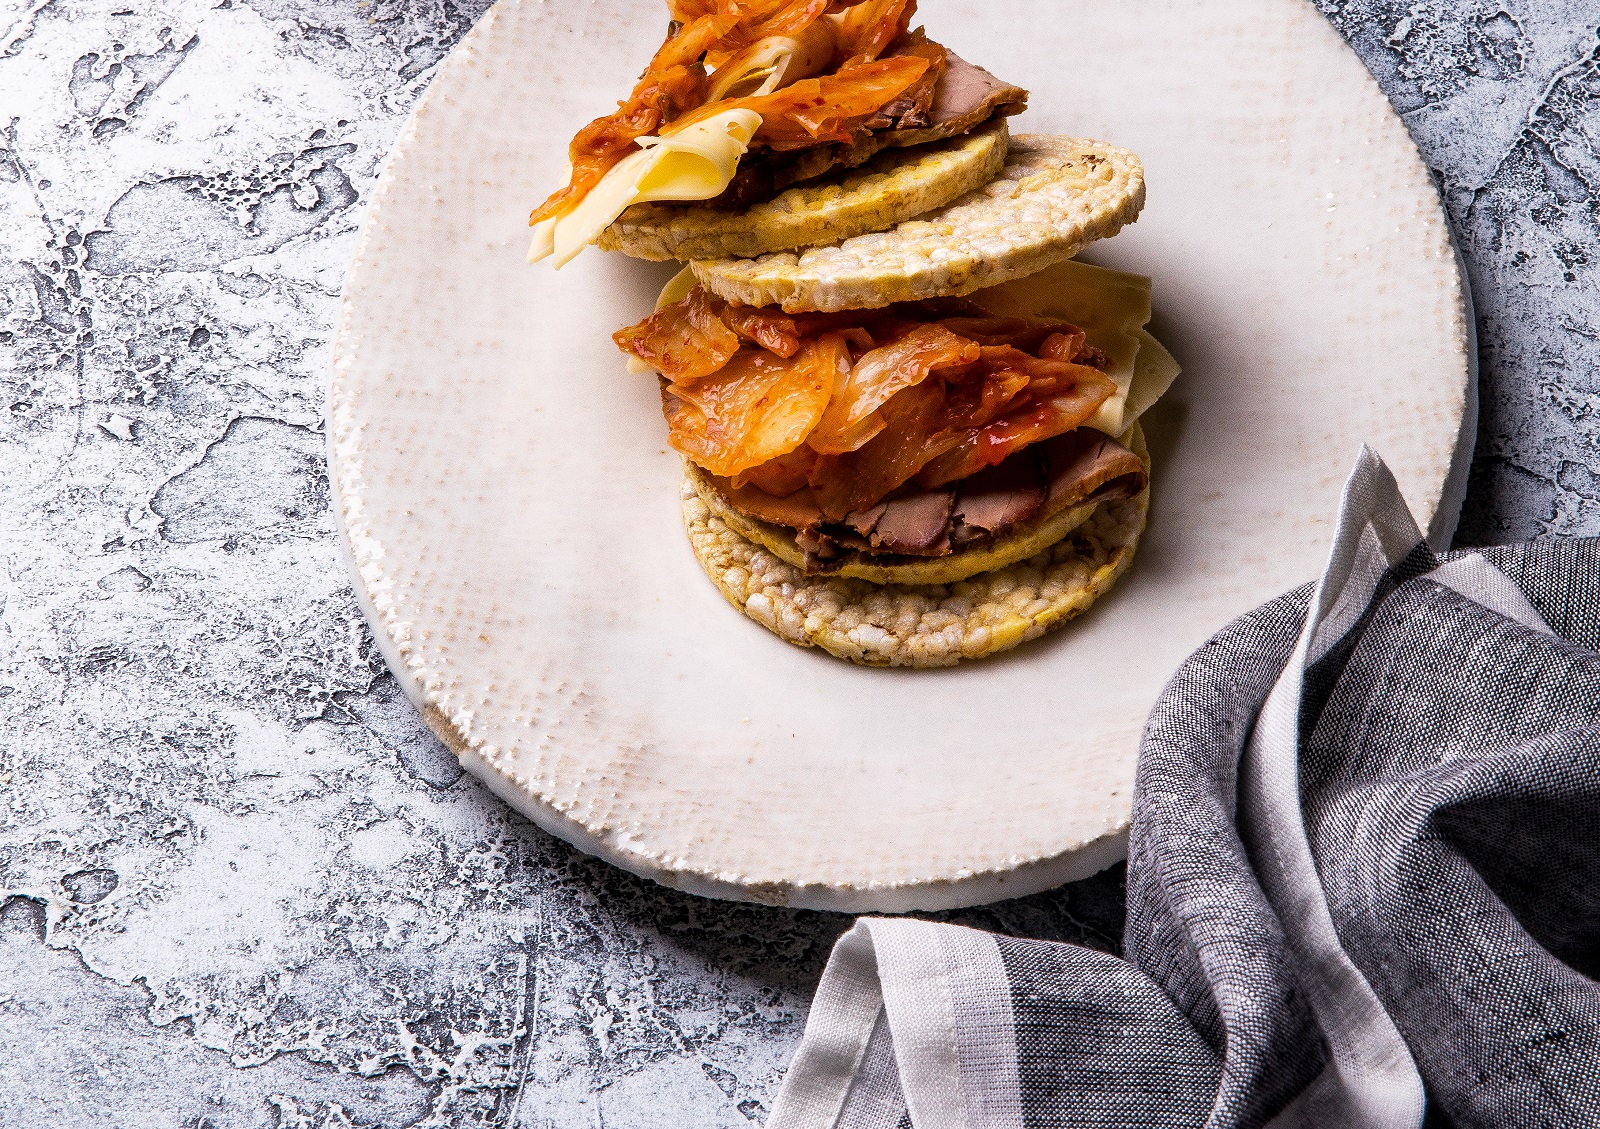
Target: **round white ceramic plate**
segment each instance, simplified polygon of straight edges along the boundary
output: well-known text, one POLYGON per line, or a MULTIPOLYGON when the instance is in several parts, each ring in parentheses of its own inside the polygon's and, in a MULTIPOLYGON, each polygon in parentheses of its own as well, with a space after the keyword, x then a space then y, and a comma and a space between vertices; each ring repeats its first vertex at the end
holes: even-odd
POLYGON ((1388 459, 1421 521, 1446 537, 1460 499, 1452 462, 1472 414, 1468 332, 1458 270, 1435 189, 1406 131, 1354 54, 1304 0, 1127 0, 1091 5, 926 0, 919 15, 935 38, 1033 93, 1014 130, 1101 137, 1142 154, 1150 198, 1140 222, 1085 257, 1155 277, 1156 330, 1186 370, 1147 423, 1156 469, 1150 528, 1130 573, 1087 616, 1002 657, 931 673, 865 669, 784 642, 731 609, 697 567, 679 522, 679 459, 667 449, 654 378, 627 375, 609 334, 646 313, 671 268, 591 251, 560 272, 524 263, 527 211, 558 183, 570 134, 625 93, 666 30, 661 0, 501 0, 448 59, 398 141, 371 203, 346 287, 329 403, 331 474, 361 596, 387 659, 434 729, 499 794, 546 829, 625 868, 686 890, 718 896, 850 911, 948 907, 1028 893, 1089 874, 1123 857, 1139 732, 1152 701, 1180 660, 1229 619, 1319 572, 1342 480, 1364 440, 1388 459))

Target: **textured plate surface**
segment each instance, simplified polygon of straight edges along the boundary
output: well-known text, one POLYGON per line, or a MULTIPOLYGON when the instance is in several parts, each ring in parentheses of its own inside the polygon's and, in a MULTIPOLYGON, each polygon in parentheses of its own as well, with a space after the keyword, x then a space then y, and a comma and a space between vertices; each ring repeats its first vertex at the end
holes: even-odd
POLYGON ((1034 92, 1018 130, 1102 137, 1141 154, 1151 201, 1138 223, 1088 257, 1155 277, 1156 332, 1186 367, 1171 395, 1145 419, 1156 470, 1150 526, 1130 574, 1082 620, 1008 655, 943 671, 866 670, 783 642, 728 607, 695 564, 678 520, 678 459, 666 449, 654 381, 626 375, 608 334, 646 312, 670 268, 591 251, 559 273, 524 264, 527 211, 560 176, 567 137, 627 89, 663 30, 658 0, 560 5, 503 0, 455 50, 402 135, 371 205, 346 292, 329 401, 331 472, 361 595, 389 661, 434 728, 509 802, 555 833, 638 873, 709 895, 847 910, 935 908, 1017 895, 1083 876, 1122 856, 1139 730, 1157 692, 1180 659, 1231 617, 1318 573, 1342 479, 1363 439, 1389 460, 1418 515, 1447 537, 1460 494, 1452 460, 1471 412, 1467 328, 1457 268, 1434 187, 1404 128, 1358 60, 1312 7, 1298 0, 1219 5, 1133 0, 1040 21, 1037 8, 929 0, 920 13, 935 38, 1034 92))

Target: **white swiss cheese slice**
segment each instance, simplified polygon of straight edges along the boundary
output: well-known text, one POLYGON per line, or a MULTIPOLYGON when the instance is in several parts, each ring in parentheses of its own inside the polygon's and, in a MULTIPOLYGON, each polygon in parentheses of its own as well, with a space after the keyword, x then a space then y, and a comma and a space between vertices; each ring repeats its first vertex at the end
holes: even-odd
POLYGON ((706 200, 720 195, 732 180, 740 160, 762 120, 760 115, 744 108, 721 112, 664 137, 638 137, 639 150, 619 161, 573 208, 535 224, 528 258, 531 263, 551 256, 558 269, 591 243, 628 207, 638 202, 706 200))

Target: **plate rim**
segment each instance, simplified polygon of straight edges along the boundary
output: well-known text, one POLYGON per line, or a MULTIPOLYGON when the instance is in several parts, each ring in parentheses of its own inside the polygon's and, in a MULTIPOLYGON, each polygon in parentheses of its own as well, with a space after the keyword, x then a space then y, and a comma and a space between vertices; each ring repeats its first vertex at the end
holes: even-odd
MULTIPOLYGON (((619 844, 559 810, 486 758, 431 700, 372 599, 356 557, 347 517, 350 501, 341 488, 340 434, 336 422, 343 369, 354 365, 352 282, 359 281, 374 234, 372 218, 394 187, 396 159, 403 159, 445 75, 462 67, 508 8, 523 6, 524 0, 497 0, 450 51, 386 152, 362 218, 351 263, 342 285, 322 414, 330 493, 340 555, 351 579, 352 591, 389 671, 435 737, 490 791, 543 830, 613 865, 671 888, 706 897, 804 909, 849 913, 947 910, 1033 894, 1088 877, 1125 859, 1130 820, 1124 816, 1106 831, 1058 853, 946 876, 841 884, 748 881, 713 869, 674 867, 664 855, 619 844)), ((1430 194, 1447 241, 1462 303, 1463 347, 1466 365, 1462 420, 1427 536, 1431 545, 1448 546, 1459 520, 1476 441, 1479 367, 1475 311, 1467 270, 1436 184, 1430 194)), ((1404 130, 1406 143, 1422 168, 1427 166, 1405 122, 1354 49, 1339 35, 1339 43, 1404 130)), ((1326 24, 1327 18, 1308 0, 1268 0, 1298 6, 1326 24)))

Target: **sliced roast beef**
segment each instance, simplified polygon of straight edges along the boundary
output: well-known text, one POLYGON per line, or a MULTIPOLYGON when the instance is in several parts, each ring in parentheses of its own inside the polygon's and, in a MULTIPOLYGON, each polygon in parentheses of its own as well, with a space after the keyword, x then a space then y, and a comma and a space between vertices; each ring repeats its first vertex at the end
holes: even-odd
POLYGON ((828 523, 796 531, 796 542, 806 555, 809 572, 835 571, 846 560, 863 556, 923 557, 947 555, 950 551, 949 536, 953 490, 948 488, 934 491, 916 490, 847 517, 844 523, 828 523))
POLYGON ((784 497, 775 497, 752 485, 735 487, 731 480, 707 474, 708 478, 727 501, 739 512, 762 521, 799 530, 811 530, 821 525, 823 518, 808 487, 784 497))
POLYGON ((995 466, 959 481, 960 500, 953 508, 951 538, 953 546, 959 548, 989 539, 1037 515, 1043 508, 1047 497, 1045 471, 1038 454, 1030 446, 995 466))
POLYGON ((967 62, 947 49, 945 70, 936 87, 927 127, 899 129, 890 143, 896 146, 913 145, 966 133, 996 114, 1007 115, 1019 113, 1026 109, 1028 91, 1004 82, 983 68, 967 62))
POLYGON ((967 133, 993 116, 1020 113, 1026 108, 1028 91, 1005 82, 945 49, 946 65, 933 88, 931 103, 916 87, 888 106, 849 143, 831 143, 791 152, 753 150, 742 159, 733 179, 721 195, 706 203, 726 210, 743 210, 769 199, 790 186, 839 170, 857 167, 885 148, 917 145, 967 133))
POLYGON ((734 177, 722 194, 705 203, 720 209, 741 211, 770 199, 792 185, 820 177, 832 171, 857 167, 890 145, 889 131, 867 133, 850 143, 830 143, 795 152, 752 151, 742 158, 734 177))
POLYGON ((845 523, 863 537, 870 536, 887 508, 887 502, 881 502, 865 510, 856 511, 846 516, 845 523))
POLYGON ((826 522, 808 487, 778 499, 750 485, 735 488, 728 479, 706 476, 726 501, 747 516, 794 530, 797 544, 805 554, 807 573, 831 573, 852 559, 868 559, 889 563, 943 555, 992 542, 1037 519, 1086 502, 1100 502, 1135 496, 1149 481, 1141 458, 1111 437, 1089 428, 1080 428, 1021 450, 1000 464, 943 487, 928 489, 913 486, 869 509, 852 513, 842 523, 826 522))
POLYGON ((873 549, 884 552, 921 556, 941 556, 950 553, 949 529, 954 492, 948 490, 915 490, 888 501, 869 538, 873 549))
POLYGON ((923 76, 907 90, 863 123, 866 128, 874 131, 928 126, 932 121, 931 112, 947 65, 948 51, 940 44, 927 40, 924 29, 919 27, 884 57, 909 55, 926 59, 930 65, 923 76))
POLYGON ((1148 480, 1143 464, 1139 457, 1112 438, 1090 428, 1079 428, 1038 445, 1049 463, 1047 509, 1054 511, 1079 503, 1093 496, 1101 500, 1133 496, 1143 489, 1148 480))

